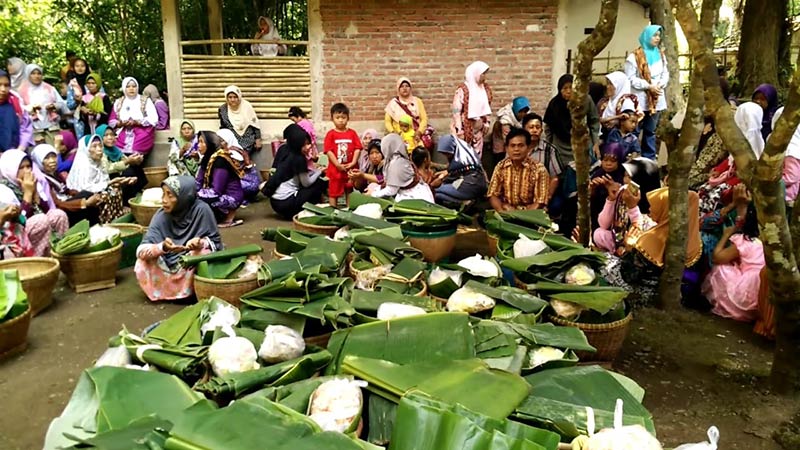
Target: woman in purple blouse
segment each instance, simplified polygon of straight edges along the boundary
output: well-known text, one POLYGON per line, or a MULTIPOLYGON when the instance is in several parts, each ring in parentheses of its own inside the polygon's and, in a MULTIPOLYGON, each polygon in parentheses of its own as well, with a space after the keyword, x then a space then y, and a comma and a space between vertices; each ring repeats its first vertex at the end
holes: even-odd
POLYGON ((220 148, 220 140, 216 133, 209 131, 203 131, 198 134, 198 153, 202 155, 196 180, 198 191, 198 197, 210 205, 221 228, 237 226, 242 224, 244 220, 235 220, 235 213, 242 204, 244 197, 244 191, 242 185, 242 180, 244 173, 241 167, 228 151, 220 148))

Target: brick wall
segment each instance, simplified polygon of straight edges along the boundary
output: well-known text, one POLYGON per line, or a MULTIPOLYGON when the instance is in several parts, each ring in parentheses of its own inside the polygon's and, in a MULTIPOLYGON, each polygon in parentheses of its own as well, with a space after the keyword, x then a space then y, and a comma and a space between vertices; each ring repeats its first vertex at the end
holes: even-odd
POLYGON ((351 108, 351 121, 382 120, 386 104, 395 93, 395 84, 398 77, 405 75, 412 80, 414 94, 424 100, 429 117, 444 118, 449 116, 454 91, 463 80, 465 67, 475 60, 483 60, 492 67, 486 79, 494 91, 493 108, 495 112, 517 95, 528 95, 536 112, 542 114, 552 94, 551 79, 552 57, 558 12, 558 0, 500 0, 434 1, 424 2, 413 0, 319 0, 324 36, 322 43, 322 72, 324 80, 323 118, 328 121, 330 105, 342 100, 351 108))

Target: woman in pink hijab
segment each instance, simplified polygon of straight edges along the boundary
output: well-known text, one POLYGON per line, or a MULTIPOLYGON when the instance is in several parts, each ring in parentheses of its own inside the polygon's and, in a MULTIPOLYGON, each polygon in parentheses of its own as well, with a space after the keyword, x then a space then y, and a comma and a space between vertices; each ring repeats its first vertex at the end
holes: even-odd
POLYGON ((467 67, 465 73, 465 81, 457 88, 452 105, 452 112, 451 133, 472 145, 479 159, 482 155, 484 137, 490 130, 489 124, 492 114, 491 106, 492 92, 486 81, 486 73, 491 69, 485 62, 475 61, 467 67))

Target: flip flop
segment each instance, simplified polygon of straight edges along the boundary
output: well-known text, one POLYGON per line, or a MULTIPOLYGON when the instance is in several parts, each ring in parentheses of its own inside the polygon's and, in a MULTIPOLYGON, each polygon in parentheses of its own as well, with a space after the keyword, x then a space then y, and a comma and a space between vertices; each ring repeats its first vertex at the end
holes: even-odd
POLYGON ((240 219, 229 222, 217 224, 219 228, 230 228, 238 226, 243 224, 245 222, 241 219, 240 219))

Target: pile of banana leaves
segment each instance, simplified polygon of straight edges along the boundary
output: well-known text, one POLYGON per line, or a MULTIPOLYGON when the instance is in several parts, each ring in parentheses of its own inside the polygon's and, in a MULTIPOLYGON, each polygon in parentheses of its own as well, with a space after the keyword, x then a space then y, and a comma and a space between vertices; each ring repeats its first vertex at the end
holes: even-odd
POLYGON ((57 253, 63 256, 70 255, 91 253, 106 250, 119 244, 120 240, 120 234, 118 230, 97 225, 95 230, 92 230, 89 220, 82 220, 67 230, 62 237, 53 236, 51 242, 52 249, 57 253), (107 236, 97 240, 97 242, 92 243, 91 235, 94 234, 107 236))
POLYGON ((29 303, 25 291, 23 290, 21 281, 17 270, 13 269, 9 269, 0 271, 0 324, 7 322, 24 314, 29 308, 29 303))
POLYGON ((259 244, 249 244, 246 245, 222 250, 202 255, 186 255, 181 258, 180 262, 183 267, 196 267, 196 274, 204 278, 219 279, 229 279, 236 278, 239 273, 244 267, 247 260, 250 255, 255 255, 264 251, 259 244))

